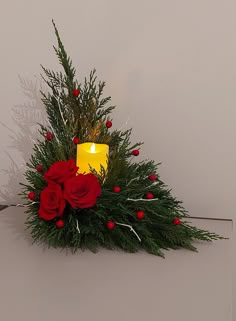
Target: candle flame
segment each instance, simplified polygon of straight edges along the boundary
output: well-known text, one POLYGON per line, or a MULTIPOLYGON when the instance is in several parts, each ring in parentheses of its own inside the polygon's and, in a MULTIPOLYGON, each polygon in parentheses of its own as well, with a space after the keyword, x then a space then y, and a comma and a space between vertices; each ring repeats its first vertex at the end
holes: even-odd
POLYGON ((93 142, 90 148, 90 153, 95 153, 96 151, 96 147, 94 143, 93 142))

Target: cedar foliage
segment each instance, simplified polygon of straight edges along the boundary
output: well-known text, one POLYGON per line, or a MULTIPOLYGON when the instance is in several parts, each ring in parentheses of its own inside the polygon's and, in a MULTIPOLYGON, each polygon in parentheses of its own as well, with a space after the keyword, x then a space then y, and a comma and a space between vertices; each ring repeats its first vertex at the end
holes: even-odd
POLYGON ((132 149, 140 149, 141 143, 130 144, 131 129, 124 131, 108 129, 105 122, 111 119, 110 115, 115 106, 111 105, 111 97, 103 97, 105 82, 97 80, 96 71, 92 70, 89 76, 80 84, 76 79, 76 72, 71 59, 66 52, 55 24, 53 21, 58 46, 53 48, 64 71, 55 72, 42 66, 43 78, 49 89, 48 93, 42 92, 42 98, 47 114, 49 126, 47 127, 40 125, 40 133, 43 139, 37 141, 33 148, 33 153, 27 165, 26 178, 28 183, 23 185, 23 198, 27 200, 27 225, 35 242, 55 247, 70 248, 75 252, 78 248, 96 251, 100 247, 111 249, 120 248, 129 252, 135 252, 142 248, 155 255, 164 256, 163 250, 171 249, 184 248, 196 251, 193 242, 197 240, 210 241, 222 238, 214 233, 199 229, 193 226, 186 221, 188 215, 181 203, 171 194, 171 190, 161 181, 158 172, 158 165, 153 161, 145 161, 137 162, 132 155, 132 149), (72 141, 75 136, 80 138, 81 143, 89 141, 108 144, 110 152, 107 172, 96 173, 102 186, 102 193, 94 207, 86 209, 73 209, 67 204, 63 217, 65 223, 64 227, 60 229, 56 227, 55 220, 45 221, 39 217, 38 213, 40 197, 40 193, 47 185, 42 174, 37 172, 34 168, 40 163, 46 171, 55 161, 76 158, 76 148, 72 141), (108 220, 127 225, 127 226, 117 224, 113 230, 108 230, 106 224, 108 220), (27 194, 33 190, 36 194, 36 202, 28 201, 27 194), (44 139, 46 132, 53 132, 54 140, 48 141, 44 139), (136 211, 142 211, 146 214, 142 221, 136 218, 136 211), (155 199, 150 201, 146 200, 144 195, 148 192, 153 193, 155 199), (79 97, 73 97, 72 92, 77 87, 80 91, 79 97), (116 184, 121 187, 121 193, 114 193, 113 188, 116 184), (181 224, 177 226, 172 223, 174 218, 181 218, 181 224), (153 182, 148 179, 149 174, 155 174, 157 179, 153 182), (80 229, 80 234, 77 229, 77 221, 80 229), (135 235, 134 230, 141 240, 135 235))

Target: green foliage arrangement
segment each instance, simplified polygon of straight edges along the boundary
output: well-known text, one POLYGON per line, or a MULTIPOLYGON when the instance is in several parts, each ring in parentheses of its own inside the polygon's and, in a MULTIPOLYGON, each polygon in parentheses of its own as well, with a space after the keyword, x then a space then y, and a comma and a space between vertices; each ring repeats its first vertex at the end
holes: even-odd
POLYGON ((71 60, 66 52, 57 29, 53 21, 58 47, 53 47, 64 72, 55 72, 43 67, 43 78, 49 89, 47 93, 42 92, 42 98, 48 118, 49 126, 40 125, 40 132, 42 139, 37 141, 33 148, 33 154, 27 165, 26 178, 28 183, 23 185, 23 198, 27 200, 27 226, 30 230, 34 241, 55 247, 70 248, 74 251, 80 248, 96 251, 101 247, 112 249, 120 248, 129 252, 135 252, 141 249, 156 255, 164 256, 163 250, 183 248, 197 251, 193 244, 195 240, 210 241, 221 238, 217 234, 196 228, 186 221, 188 215, 181 202, 171 195, 171 191, 167 187, 160 179, 158 171, 158 165, 153 161, 137 161, 140 149, 142 143, 130 144, 131 129, 124 131, 112 129, 111 113, 116 106, 110 105, 111 97, 103 97, 105 82, 98 81, 94 69, 82 84, 76 80, 76 72, 71 60), (101 167, 100 172, 90 167, 90 173, 77 173, 76 156, 77 145, 87 142, 92 142, 98 144, 108 144, 109 150, 107 168, 101 167))

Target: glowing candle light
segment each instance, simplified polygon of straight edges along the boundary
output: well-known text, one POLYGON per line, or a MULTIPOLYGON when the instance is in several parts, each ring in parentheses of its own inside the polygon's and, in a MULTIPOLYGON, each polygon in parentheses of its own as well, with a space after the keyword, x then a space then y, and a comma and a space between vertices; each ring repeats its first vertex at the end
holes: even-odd
POLYGON ((96 146, 93 142, 90 148, 90 153, 96 153, 96 146))
POLYGON ((79 168, 78 173, 90 173, 90 166, 94 169, 99 173, 102 165, 106 171, 107 165, 109 149, 109 146, 105 144, 97 144, 90 142, 86 142, 88 143, 78 144, 77 147, 77 153, 76 164, 79 168))

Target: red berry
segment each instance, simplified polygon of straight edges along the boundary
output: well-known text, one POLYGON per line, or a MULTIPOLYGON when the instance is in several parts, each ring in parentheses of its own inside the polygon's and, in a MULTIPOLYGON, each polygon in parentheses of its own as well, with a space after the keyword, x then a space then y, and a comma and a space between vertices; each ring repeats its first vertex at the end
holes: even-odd
POLYGON ((146 199, 153 199, 154 197, 155 196, 151 193, 147 193, 146 195, 146 199))
POLYGON ((78 137, 74 137, 73 139, 73 143, 76 145, 80 143, 80 139, 78 137))
POLYGON ((139 154, 139 150, 133 150, 132 153, 134 156, 138 156, 139 154))
POLYGON ((137 219, 144 219, 145 215, 146 214, 142 211, 138 211, 136 214, 137 219))
POLYGON ((148 180, 155 181, 156 179, 156 175, 152 174, 151 175, 150 174, 148 178, 150 179, 148 180))
POLYGON ((107 228, 110 230, 114 229, 115 225, 115 222, 111 221, 108 221, 107 224, 107 228))
POLYGON ((34 200, 36 196, 35 192, 29 192, 28 195, 28 197, 30 200, 34 200))
POLYGON ((53 134, 51 133, 47 133, 45 136, 46 140, 52 140, 53 138, 53 134))
POLYGON ((119 186, 114 186, 113 191, 113 192, 118 193, 122 190, 121 189, 119 186))
POLYGON ((42 165, 37 165, 36 168, 37 173, 38 172, 42 172, 43 170, 43 169, 42 165))
POLYGON ((180 225, 181 224, 181 220, 178 218, 174 218, 173 221, 174 225, 180 225))
POLYGON ((106 124, 107 129, 108 128, 112 127, 112 122, 111 121, 107 121, 106 124))
POLYGON ((62 228, 65 224, 63 220, 61 219, 59 219, 56 223, 56 225, 58 228, 62 228))
POLYGON ((80 91, 78 89, 74 89, 72 92, 72 94, 74 97, 78 97, 80 95, 80 91))

